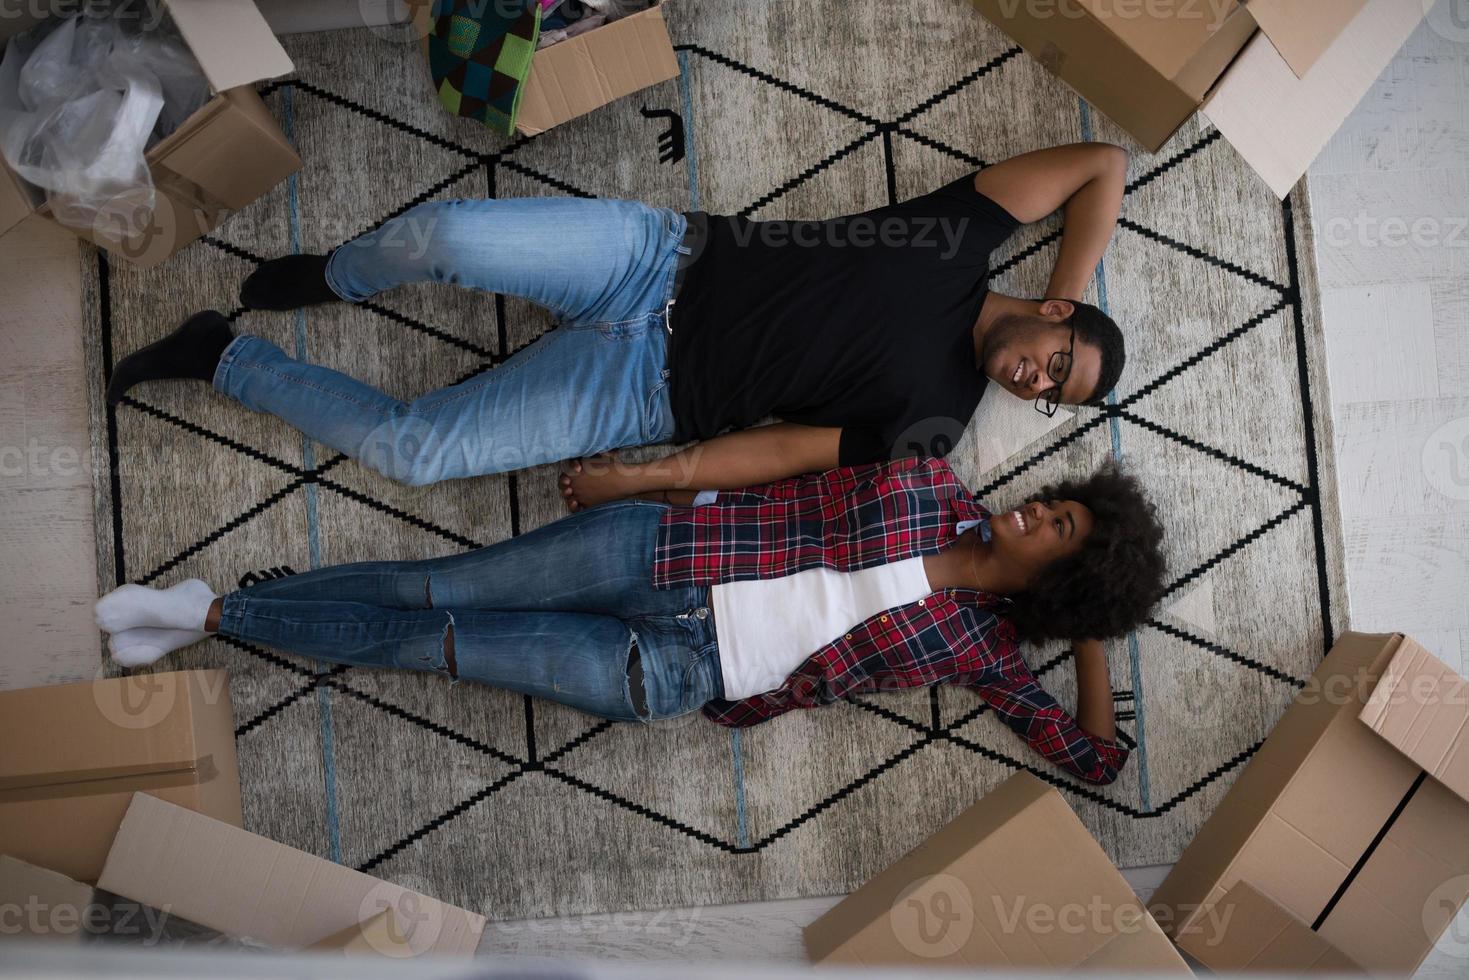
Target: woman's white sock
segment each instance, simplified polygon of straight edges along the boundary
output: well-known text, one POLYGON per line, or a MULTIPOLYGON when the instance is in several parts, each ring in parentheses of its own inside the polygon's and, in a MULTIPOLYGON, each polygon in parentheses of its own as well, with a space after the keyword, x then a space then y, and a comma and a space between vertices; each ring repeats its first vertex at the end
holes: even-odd
POLYGON ((149 665, 171 652, 204 639, 209 635, 201 630, 170 629, 149 627, 136 627, 117 632, 110 637, 108 646, 114 661, 123 666, 134 667, 149 665))
POLYGON ((122 586, 100 599, 95 606, 96 624, 104 631, 114 634, 139 627, 202 632, 210 606, 218 596, 200 579, 190 579, 163 590, 132 584, 122 586))

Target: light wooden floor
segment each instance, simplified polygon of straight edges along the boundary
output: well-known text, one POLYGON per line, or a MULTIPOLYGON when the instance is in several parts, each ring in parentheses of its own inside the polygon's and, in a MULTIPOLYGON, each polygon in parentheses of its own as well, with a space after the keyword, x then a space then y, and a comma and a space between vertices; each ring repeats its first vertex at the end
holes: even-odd
MULTIPOLYGON (((1469 371, 1469 49, 1423 30, 1413 37, 1311 171, 1325 314, 1352 621, 1357 629, 1410 631, 1449 662, 1469 666, 1469 371)), ((73 239, 43 222, 33 221, 0 239, 0 561, 0 690, 86 678, 97 669, 100 645, 89 611, 96 594, 91 509, 90 454, 83 389, 78 266, 73 239)), ((637 959, 800 961, 800 929, 838 899, 823 898, 491 925, 485 947, 508 953, 637 959)), ((268 0, 261 4, 279 31, 351 25, 378 2, 268 0)), ((1418 975, 1448 977, 1469 976, 1468 910, 1418 975)), ((1167 870, 1163 866, 1125 872, 1145 899, 1167 870)))

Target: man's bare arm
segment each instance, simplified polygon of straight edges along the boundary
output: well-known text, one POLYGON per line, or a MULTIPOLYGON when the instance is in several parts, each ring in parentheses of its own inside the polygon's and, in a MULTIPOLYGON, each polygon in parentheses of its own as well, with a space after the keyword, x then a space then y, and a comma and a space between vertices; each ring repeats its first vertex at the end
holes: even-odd
POLYGON ((732 432, 697 444, 679 452, 647 463, 635 464, 609 458, 578 461, 561 479, 562 494, 571 510, 632 496, 662 499, 662 491, 711 490, 733 489, 767 483, 793 476, 832 469, 839 465, 840 428, 808 426, 782 422, 732 432))
POLYGON ((1046 298, 1080 300, 1114 231, 1125 186, 1127 155, 1120 147, 1103 143, 1078 143, 1022 154, 991 166, 975 175, 975 189, 997 203, 1024 224, 1037 221, 1064 206, 1064 225, 1057 260, 1047 288, 1046 298))

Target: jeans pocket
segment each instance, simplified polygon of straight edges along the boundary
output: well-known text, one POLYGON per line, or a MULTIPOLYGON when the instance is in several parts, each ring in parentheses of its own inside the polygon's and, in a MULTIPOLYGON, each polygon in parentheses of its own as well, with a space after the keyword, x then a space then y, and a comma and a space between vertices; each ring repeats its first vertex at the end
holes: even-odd
POLYGON ((692 654, 689 664, 685 668, 682 685, 681 704, 684 711, 693 711, 719 696, 722 691, 722 679, 713 677, 718 662, 713 653, 716 647, 711 643, 692 654))
POLYGON ((672 436, 672 415, 667 392, 668 380, 666 375, 649 392, 644 403, 642 440, 644 445, 666 442, 672 436))

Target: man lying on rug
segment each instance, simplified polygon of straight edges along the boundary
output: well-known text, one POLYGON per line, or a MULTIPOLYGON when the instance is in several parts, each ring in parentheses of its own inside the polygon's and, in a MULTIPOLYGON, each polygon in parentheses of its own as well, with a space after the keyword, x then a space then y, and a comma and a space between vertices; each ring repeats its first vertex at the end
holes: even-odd
POLYGON ((495 369, 405 403, 330 369, 298 362, 261 337, 234 335, 222 314, 207 311, 116 365, 106 394, 112 404, 142 380, 197 378, 254 410, 272 413, 312 437, 401 482, 418 485, 594 455, 614 448, 671 441, 712 440, 676 460, 683 487, 737 488, 807 472, 914 455, 945 455, 968 422, 989 380, 1053 415, 1056 404, 1098 402, 1114 386, 1125 360, 1122 336, 1110 318, 1080 300, 1111 235, 1123 196, 1126 155, 1110 144, 1072 144, 1017 156, 905 203, 826 221, 768 222, 680 213, 632 201, 564 198, 441 201, 422 204, 327 255, 294 255, 265 262, 243 283, 241 302, 253 309, 286 309, 330 301, 358 302, 402 284, 436 281, 524 297, 553 311, 560 324, 495 369), (1044 301, 1019 299, 986 289, 989 254, 1023 222, 1036 222, 1064 205, 1065 230, 1044 301), (773 415, 782 421, 725 441, 713 437, 773 415))
POLYGON ((95 612, 115 660, 128 667, 146 664, 212 633, 340 664, 434 671, 556 701, 604 718, 627 721, 668 719, 700 709, 715 723, 750 726, 791 709, 821 706, 852 694, 949 683, 972 686, 1008 725, 1052 762, 1093 783, 1112 782, 1129 753, 1116 739, 1108 667, 1099 641, 1074 643, 1079 705, 1074 719, 1041 687, 1021 656, 1017 640, 1121 635, 1142 621, 1162 588, 1161 527, 1135 480, 1108 466, 1087 479, 1048 487, 1018 510, 992 517, 940 459, 909 459, 830 471, 712 495, 678 492, 679 506, 640 498, 602 504, 481 550, 430 560, 339 565, 263 582, 221 597, 196 578, 163 590, 127 584, 99 600, 95 612))

